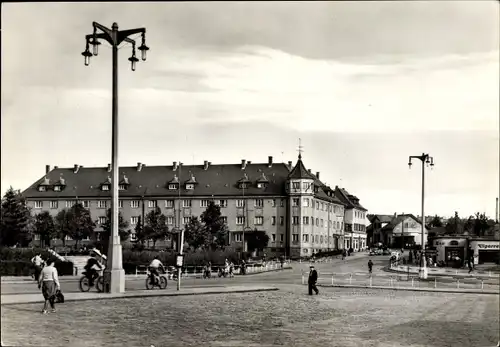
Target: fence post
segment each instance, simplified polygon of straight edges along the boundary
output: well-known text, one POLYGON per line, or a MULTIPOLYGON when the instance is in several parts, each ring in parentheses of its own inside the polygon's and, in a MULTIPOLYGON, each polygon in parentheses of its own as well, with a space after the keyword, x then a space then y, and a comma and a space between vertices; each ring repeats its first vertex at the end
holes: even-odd
POLYGON ((391 289, 393 286, 393 278, 391 275, 390 279, 391 285, 391 289))
POLYGON ((457 278, 457 289, 459 289, 459 278, 457 278))
POLYGON ((412 289, 414 286, 414 278, 413 277, 411 278, 412 284, 412 289))
POLYGON ((135 277, 138 277, 138 269, 136 265, 135 277))
POLYGON ((334 276, 332 272, 332 276, 331 283, 333 287, 334 284, 334 276))
POLYGON ((305 282, 305 279, 303 270, 301 270, 302 279, 302 283, 304 286, 305 282))
POLYGON ((370 287, 372 287, 372 275, 370 275, 370 282, 369 280, 370 284, 370 287))
POLYGON ((481 290, 484 290, 484 281, 481 277, 481 290))
POLYGON ((351 286, 352 282, 352 273, 350 273, 349 276, 349 283, 351 286))

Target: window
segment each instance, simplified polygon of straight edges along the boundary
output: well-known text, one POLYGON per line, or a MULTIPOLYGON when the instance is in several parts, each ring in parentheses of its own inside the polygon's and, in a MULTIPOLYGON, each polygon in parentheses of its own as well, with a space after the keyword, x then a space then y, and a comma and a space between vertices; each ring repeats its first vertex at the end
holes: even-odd
POLYGON ((54 185, 54 191, 59 192, 61 191, 61 186, 56 185, 55 187, 54 185))
POLYGON ((297 234, 292 234, 292 241, 295 243, 299 242, 299 235, 297 234))
POLYGON ((119 185, 119 190, 126 190, 126 185, 122 184, 119 185))
POLYGON ((133 241, 137 241, 136 233, 134 232, 133 231, 130 235, 130 240, 133 241))
POLYGON ((318 204, 320 203, 316 201, 316 209, 319 210, 319 206, 321 206, 318 204))
POLYGON ((35 207, 36 209, 40 209, 43 208, 43 201, 35 201, 35 207))
POLYGON ((131 203, 131 208, 139 208, 139 200, 132 200, 131 203))
POLYGON ((256 199, 255 202, 255 207, 263 207, 264 203, 263 199, 256 199))
POLYGON ((165 200, 165 207, 168 208, 173 208, 174 206, 174 200, 165 200))
POLYGON ((189 224, 191 217, 183 217, 183 224, 189 224))
POLYGON ((282 216, 280 216, 280 225, 284 225, 284 217, 282 216))
POLYGON ((321 235, 320 238, 320 243, 323 243, 324 242, 323 235, 321 235))
POLYGON ((310 187, 310 183, 308 182, 304 182, 303 185, 302 184, 304 190, 307 191, 310 187))
POLYGON ((266 184, 264 183, 258 183, 257 186, 257 188, 265 188, 266 186, 266 184))
POLYGON ((98 220, 98 224, 102 225, 106 223, 107 218, 104 216, 100 216, 98 220))
POLYGON ((177 188, 177 184, 169 184, 168 187, 169 190, 176 190, 177 188))
POLYGON ((131 217, 131 223, 129 224, 133 225, 136 225, 138 223, 139 219, 139 217, 137 216, 133 216, 135 217, 131 217))
POLYGON ((286 200, 282 199, 280 201, 280 207, 284 207, 284 203, 285 201, 286 200))
POLYGON ((174 217, 170 216, 166 217, 166 224, 171 225, 175 224, 174 223, 174 217))
POLYGON ((123 208, 123 200, 119 200, 118 202, 119 208, 123 208))
POLYGON ((225 224, 227 224, 227 216, 222 216, 220 217, 222 222, 225 224))
POLYGON ((272 199, 271 201, 271 205, 272 207, 276 207, 276 199, 272 199))
POLYGON ((44 186, 39 186, 38 189, 40 192, 45 192, 46 191, 46 187, 44 186))
POLYGON ((40 235, 39 234, 35 234, 34 237, 35 240, 38 241, 40 240, 40 235))
POLYGON ((309 217, 307 216, 303 216, 303 223, 304 225, 308 225, 309 223, 309 217))
POLYGON ((194 184, 186 184, 186 190, 194 190, 194 184))
POLYGON ((315 235, 315 243, 320 243, 318 242, 319 240, 319 239, 318 235, 315 235))
POLYGON ((236 202, 236 206, 239 207, 244 207, 244 200, 240 199, 239 198, 236 202))
POLYGON ((58 201, 50 201, 50 208, 53 209, 57 209, 58 207, 58 201))
POLYGON ((106 208, 107 204, 107 201, 103 200, 98 200, 97 203, 97 208, 106 208))
POLYGON ((303 236, 302 241, 305 242, 309 242, 309 236, 310 235, 306 234, 301 235, 303 236))
POLYGON ((105 184, 101 186, 103 192, 104 191, 109 191, 110 188, 109 185, 105 184))
POLYGON ((321 203, 321 210, 324 210, 324 203, 321 203))
POLYGON ((204 199, 200 201, 200 207, 201 207, 205 208, 209 206, 209 204, 210 200, 204 199))
POLYGON ((65 203, 66 208, 69 208, 73 206, 74 204, 74 202, 69 200, 65 203))
POLYGON ((409 223, 405 222, 404 225, 405 228, 409 228, 409 223))
POLYGON ((192 200, 183 200, 182 202, 182 206, 184 207, 188 207, 188 208, 192 206, 191 201, 192 200))
POLYGON ((280 234, 280 242, 283 242, 284 240, 284 235, 282 234, 280 234))
POLYGON ((69 241, 73 239, 71 237, 67 235, 65 238, 66 241, 69 241))
POLYGON ((319 226, 319 218, 316 218, 316 226, 319 226))
POLYGON ((245 217, 243 216, 238 216, 236 219, 236 224, 239 225, 243 225, 245 222, 245 217))
POLYGON ((298 225, 299 223, 299 216, 293 216, 292 224, 294 225, 298 225))
POLYGON ((157 201, 155 200, 149 200, 148 203, 148 207, 151 208, 156 208, 157 206, 157 201))
POLYGON ((271 223, 272 225, 276 225, 276 216, 272 216, 271 219, 271 223))
POLYGON ((304 253, 308 253, 309 250, 308 249, 304 249, 304 253))
POLYGON ((219 203, 218 203, 221 208, 224 208, 228 206, 228 201, 226 200, 219 200, 219 203))
POLYGON ((263 223, 263 217, 261 216, 257 216, 256 218, 255 216, 254 223, 256 225, 262 225, 263 223))
POLYGON ((233 233, 233 240, 236 242, 241 242, 242 240, 242 233, 233 233))
POLYGON ((300 199, 296 198, 293 198, 292 201, 292 206, 296 207, 300 205, 300 199))
POLYGON ((304 199, 303 200, 303 206, 305 207, 309 207, 309 200, 310 199, 306 198, 304 199))
POLYGON ((272 234, 272 242, 276 242, 276 234, 272 234))
POLYGON ((300 188, 300 182, 292 182, 292 188, 295 190, 299 190, 300 188))
POLYGON ((322 219, 321 218, 320 223, 321 227, 324 227, 324 220, 322 219))
POLYGON ((90 207, 90 201, 86 200, 85 200, 81 202, 84 208, 89 209, 90 207))

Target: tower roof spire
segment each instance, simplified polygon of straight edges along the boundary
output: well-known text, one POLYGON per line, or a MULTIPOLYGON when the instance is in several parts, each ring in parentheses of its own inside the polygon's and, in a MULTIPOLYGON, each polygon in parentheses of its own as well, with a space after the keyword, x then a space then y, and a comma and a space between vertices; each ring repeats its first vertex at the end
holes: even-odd
POLYGON ((299 138, 299 145, 297 151, 299 152, 298 159, 301 160, 302 158, 302 154, 304 150, 302 149, 304 148, 301 143, 301 138, 299 138))

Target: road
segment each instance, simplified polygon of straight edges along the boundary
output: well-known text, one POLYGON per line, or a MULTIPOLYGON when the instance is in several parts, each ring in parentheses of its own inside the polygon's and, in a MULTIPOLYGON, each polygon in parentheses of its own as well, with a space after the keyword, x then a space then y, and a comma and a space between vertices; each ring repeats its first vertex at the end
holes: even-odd
MULTIPOLYGON (((241 285, 247 283, 270 285, 302 284, 302 271, 306 277, 309 270, 310 263, 292 263, 293 270, 277 271, 230 278, 223 278, 213 277, 209 279, 186 277, 181 279, 181 287, 212 287, 232 285, 241 285)), ((339 259, 329 263, 314 263, 319 275, 319 284, 332 284, 332 273, 334 273, 333 284, 346 284, 369 285, 369 278, 367 268, 368 256, 358 255, 343 261, 339 259), (357 273, 357 275, 350 278, 347 273, 357 273)), ((381 269, 388 264, 389 256, 370 257, 374 263, 372 285, 389 286, 412 287, 412 281, 400 281, 390 280, 397 275, 385 272, 381 269)), ((34 294, 39 293, 36 282, 28 282, 24 283, 1 283, 1 295, 28 294, 34 294)), ((456 282, 451 279, 437 278, 437 285, 433 281, 425 282, 419 282, 415 281, 414 286, 425 287, 452 288, 457 288, 456 282)), ((146 275, 139 275, 138 278, 126 279, 126 291, 144 290, 146 275)), ((79 292, 79 285, 77 280, 66 280, 62 279, 61 286, 63 293, 79 292)), ((481 285, 479 281, 475 280, 468 283, 461 283, 459 288, 473 288, 480 289, 481 285)), ((177 282, 170 279, 166 290, 176 290, 177 282)), ((487 280, 483 285, 485 289, 489 289, 496 284, 487 280)), ((400 276, 405 280, 407 276, 400 276)), ((495 287, 498 288, 498 280, 495 287)))

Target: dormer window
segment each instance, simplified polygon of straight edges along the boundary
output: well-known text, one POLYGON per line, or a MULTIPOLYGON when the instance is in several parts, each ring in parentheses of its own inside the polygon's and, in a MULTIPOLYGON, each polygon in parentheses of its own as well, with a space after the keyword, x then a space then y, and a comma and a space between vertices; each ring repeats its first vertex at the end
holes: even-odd
POLYGON ((260 188, 266 188, 269 181, 268 180, 264 173, 262 171, 262 174, 257 181, 257 187, 260 188))
POLYGON ((46 186, 39 186, 38 189, 38 191, 43 192, 47 191, 46 190, 46 186))
POLYGON ((104 191, 109 191, 110 189, 110 185, 108 184, 104 184, 101 186, 103 192, 104 191))
POLYGON ((122 179, 119 183, 119 190, 126 190, 130 184, 128 178, 124 173, 122 179))
POLYGON ((194 190, 195 185, 191 183, 187 183, 189 184, 186 184, 186 189, 189 190, 194 190))
POLYGON ((191 175, 191 178, 185 182, 185 189, 188 190, 194 190, 196 185, 198 184, 194 175, 191 175))
POLYGON ((244 173, 244 176, 238 181, 238 185, 240 189, 247 189, 249 186, 250 182, 246 173, 244 173))
POLYGON ((240 183, 239 186, 240 189, 246 189, 248 188, 248 184, 246 183, 240 183))
POLYGON ((61 191, 61 186, 59 185, 55 185, 54 187, 54 191, 59 192, 61 191))
POLYGON ((172 183, 168 185, 168 189, 171 190, 176 190, 178 185, 179 184, 173 183, 172 183))
POLYGON ((265 187, 265 183, 257 183, 257 188, 264 188, 265 187))
POLYGON ((126 190, 126 185, 124 184, 120 184, 119 186, 119 190, 126 190))

